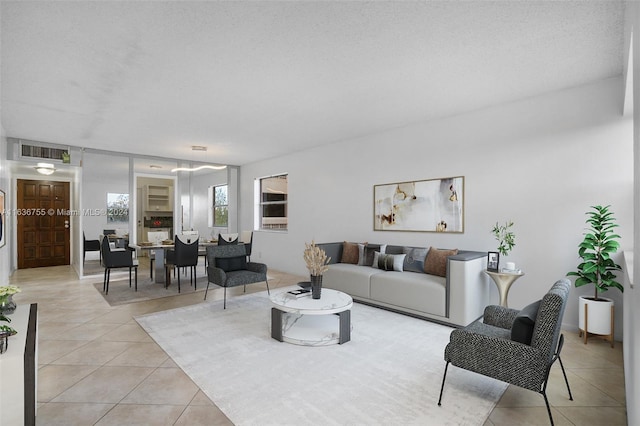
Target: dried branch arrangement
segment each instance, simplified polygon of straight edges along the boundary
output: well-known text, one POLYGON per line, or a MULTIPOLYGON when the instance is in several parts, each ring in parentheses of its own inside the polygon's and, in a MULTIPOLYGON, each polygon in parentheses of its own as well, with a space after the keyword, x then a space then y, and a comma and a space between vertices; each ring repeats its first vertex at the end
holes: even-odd
POLYGON ((309 269, 310 274, 314 276, 321 275, 329 269, 328 263, 330 262, 331 258, 326 256, 326 254, 324 250, 315 245, 314 240, 309 244, 305 243, 304 258, 308 271, 309 269))

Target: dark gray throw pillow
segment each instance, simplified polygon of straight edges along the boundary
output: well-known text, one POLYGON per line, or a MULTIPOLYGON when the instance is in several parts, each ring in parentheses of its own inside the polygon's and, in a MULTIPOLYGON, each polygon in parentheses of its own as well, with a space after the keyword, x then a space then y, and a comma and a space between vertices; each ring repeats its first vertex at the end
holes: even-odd
POLYGON ((522 309, 514 320, 511 331, 511 340, 514 341, 529 345, 531 344, 532 337, 536 319, 541 300, 535 302, 528 305, 522 309))
POLYGON ((238 270, 242 270, 246 269, 246 256, 235 256, 237 257, 221 258, 216 258, 215 263, 216 261, 216 266, 226 272, 229 272, 238 270))

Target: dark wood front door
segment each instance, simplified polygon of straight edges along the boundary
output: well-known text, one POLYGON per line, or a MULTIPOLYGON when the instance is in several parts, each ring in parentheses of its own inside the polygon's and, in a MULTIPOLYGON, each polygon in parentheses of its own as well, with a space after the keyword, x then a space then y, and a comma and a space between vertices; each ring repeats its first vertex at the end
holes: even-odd
POLYGON ((19 269, 70 264, 70 239, 69 220, 70 194, 68 182, 29 180, 18 180, 17 191, 17 223, 18 265, 19 269))

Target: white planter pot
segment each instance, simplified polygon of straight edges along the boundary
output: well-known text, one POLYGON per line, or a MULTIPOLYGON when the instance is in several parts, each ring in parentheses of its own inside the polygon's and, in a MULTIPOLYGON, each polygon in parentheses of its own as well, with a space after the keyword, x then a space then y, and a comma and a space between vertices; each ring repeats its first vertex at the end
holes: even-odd
POLYGON ((579 296, 579 329, 584 332, 600 335, 606 335, 608 336, 613 334, 612 327, 613 327, 612 312, 612 308, 614 304, 613 300, 600 297, 598 301, 590 299, 586 296, 579 296), (585 306, 586 305, 588 314, 587 321, 588 330, 585 330, 585 306))

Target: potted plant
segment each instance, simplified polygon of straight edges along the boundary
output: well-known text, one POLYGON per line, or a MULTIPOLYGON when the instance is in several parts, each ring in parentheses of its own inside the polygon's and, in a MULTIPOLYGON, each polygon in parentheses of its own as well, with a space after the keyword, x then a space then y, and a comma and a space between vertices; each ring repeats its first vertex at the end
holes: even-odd
POLYGON ((305 243, 305 248, 303 256, 307 267, 310 273, 312 296, 313 299, 320 299, 321 295, 322 281, 322 274, 327 271, 329 267, 328 265, 331 259, 330 257, 327 257, 325 251, 316 245, 313 240, 311 244, 305 243))
POLYGON ((624 291, 623 287, 617 280, 615 272, 623 269, 611 258, 620 248, 617 240, 621 237, 614 232, 614 228, 618 227, 609 206, 598 206, 591 206, 592 210, 587 212, 588 217, 586 222, 589 226, 579 247, 578 254, 582 261, 578 266, 576 271, 570 271, 567 276, 576 276, 575 287, 593 284, 594 288, 593 296, 579 296, 579 323, 580 335, 584 334, 585 344, 589 333, 608 336, 613 348, 613 313, 614 305, 613 300, 600 296, 612 287, 624 291))
MULTIPOLYGON (((503 256, 507 256, 510 251, 512 250, 515 245, 515 235, 512 229, 513 225, 514 225, 513 221, 509 221, 500 226, 497 221, 491 232, 495 238, 498 242, 498 252, 503 256)), ((507 269, 515 269, 515 264, 511 264, 512 267, 507 269)))
MULTIPOLYGON (((8 337, 17 334, 17 331, 11 327, 7 325, 0 325, 0 354, 5 352, 8 347, 8 337)), ((0 322, 4 321, 10 323, 11 319, 0 313, 0 322)))
POLYGON ((16 305, 11 296, 22 291, 17 286, 13 285, 8 285, 6 286, 0 286, 0 314, 4 314, 8 315, 14 312, 16 308, 16 305))

